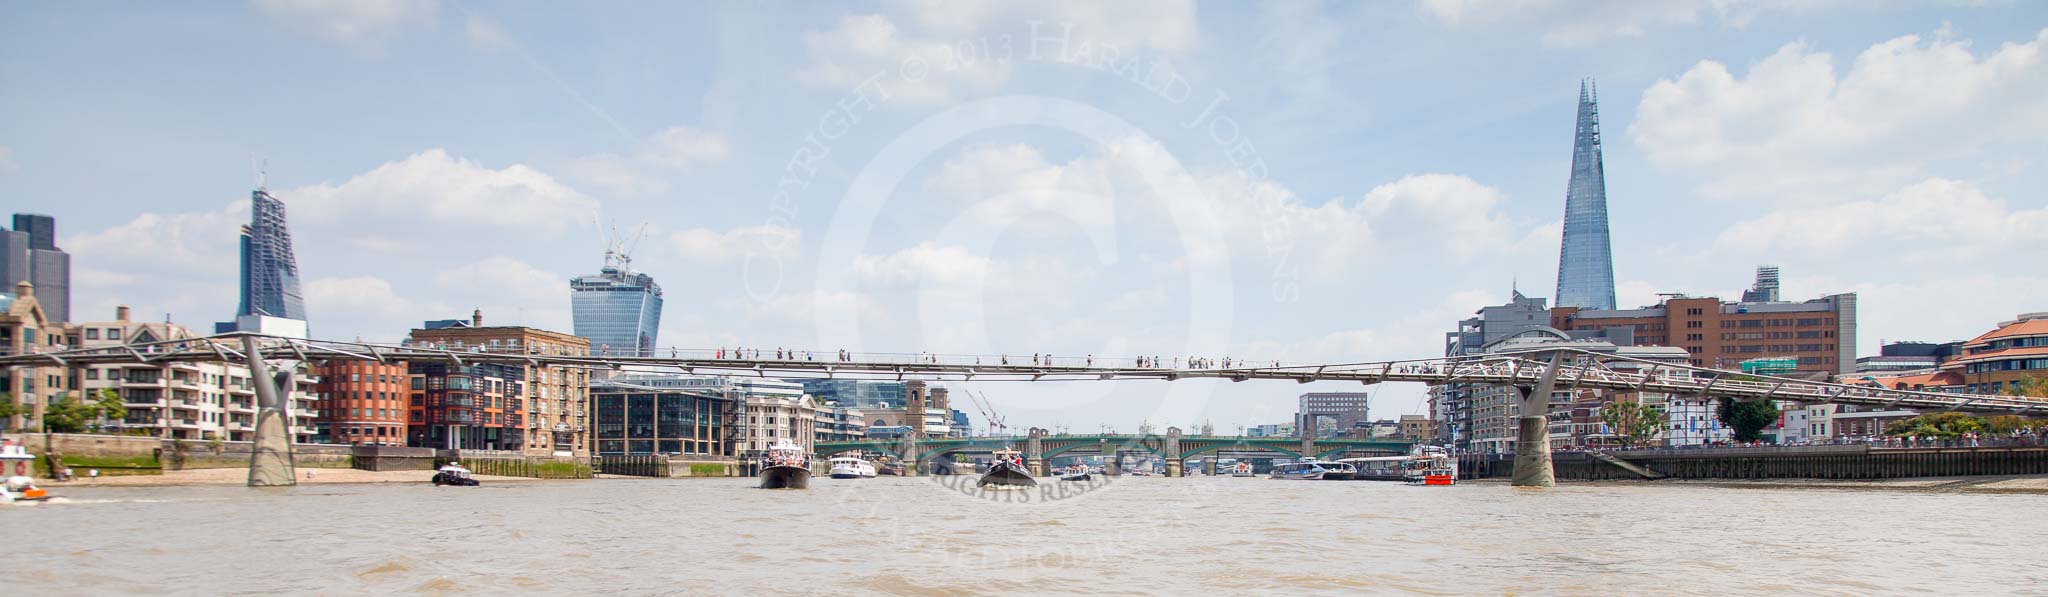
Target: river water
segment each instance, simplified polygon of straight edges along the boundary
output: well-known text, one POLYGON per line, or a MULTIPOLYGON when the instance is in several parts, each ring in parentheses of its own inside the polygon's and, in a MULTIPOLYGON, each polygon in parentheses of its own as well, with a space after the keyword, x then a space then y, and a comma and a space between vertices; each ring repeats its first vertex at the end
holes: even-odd
POLYGON ((264 490, 225 486, 66 489, 67 503, 0 509, 14 551, 7 586, 15 594, 228 593, 548 592, 654 594, 1039 594, 1344 593, 1693 594, 2048 593, 2048 497, 1883 490, 1733 488, 1652 484, 1576 484, 1535 491, 1486 482, 1428 488, 1381 482, 1278 481, 1261 478, 1121 478, 1086 486, 1047 480, 1041 491, 975 494, 949 478, 883 478, 868 480, 814 479, 810 491, 753 490, 750 479, 611 480, 501 483, 462 489, 397 484, 319 485, 264 490))

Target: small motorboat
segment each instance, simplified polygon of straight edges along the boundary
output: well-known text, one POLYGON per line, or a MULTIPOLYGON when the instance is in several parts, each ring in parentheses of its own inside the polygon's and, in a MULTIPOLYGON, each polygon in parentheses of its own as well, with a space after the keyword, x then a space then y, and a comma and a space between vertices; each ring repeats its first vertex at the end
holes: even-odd
POLYGON ((856 457, 838 457, 830 459, 829 476, 834 479, 857 479, 872 478, 877 476, 876 468, 866 460, 856 457))
POLYGON ((1434 486, 1445 486, 1454 485, 1458 476, 1457 460, 1446 448, 1434 446, 1417 446, 1411 453, 1406 469, 1407 481, 1411 484, 1434 486))
POLYGON ((479 486, 480 482, 473 478, 471 471, 463 467, 458 463, 451 463, 438 469, 431 482, 436 486, 479 486))
POLYGON ((760 477, 760 488, 769 489, 807 489, 809 478, 811 474, 809 457, 803 447, 795 444, 786 439, 782 439, 768 449, 761 462, 760 477))
POLYGON ((900 464, 884 461, 877 468, 877 474, 885 476, 903 476, 904 472, 903 468, 900 464))
POLYGON ((1061 481, 1069 481, 1086 482, 1092 479, 1093 473, 1090 469, 1080 466, 1076 466, 1059 475, 1058 479, 1061 481))
POLYGON ((1025 468, 1020 453, 1013 450, 999 450, 994 453, 995 459, 989 465, 989 469, 977 482, 977 487, 1034 487, 1038 484, 1025 468))
POLYGON ((32 478, 24 476, 13 476, 6 479, 4 486, 0 486, 0 502, 35 501, 48 500, 50 496, 47 491, 35 485, 32 478))

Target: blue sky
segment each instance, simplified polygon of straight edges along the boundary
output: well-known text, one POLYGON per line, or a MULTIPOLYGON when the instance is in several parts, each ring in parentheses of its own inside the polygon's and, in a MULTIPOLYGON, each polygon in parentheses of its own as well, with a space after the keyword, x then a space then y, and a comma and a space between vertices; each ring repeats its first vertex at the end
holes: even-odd
MULTIPOLYGON (((394 341, 419 322, 483 309, 488 322, 569 329, 566 279, 600 266, 603 229, 647 227, 634 260, 668 291, 661 344, 1015 354, 1204 356, 1339 362, 1438 355, 1443 332, 1479 306, 1504 301, 1512 283, 1535 296, 1551 295, 1578 80, 1599 79, 1620 302, 1648 305, 1659 291, 1734 296, 1762 262, 1784 267, 1788 298, 1862 293, 1861 352, 1873 353, 1880 339, 1960 340, 2024 311, 2048 310, 2042 162, 2048 149, 2048 11, 2041 4, 1788 1, 1291 3, 961 3, 640 5, 575 8, 544 3, 262 1, 169 6, 8 4, 0 21, 0 194, 10 210, 53 213, 74 260, 74 314, 107 319, 117 303, 203 329, 235 308, 235 228, 245 221, 253 158, 268 161, 268 187, 289 205, 316 336, 394 341)), ((1129 382, 977 386, 1024 425, 1251 424, 1285 421, 1298 393, 1356 386, 1129 382)), ((1419 385, 1373 389, 1381 413, 1423 412, 1419 385)))

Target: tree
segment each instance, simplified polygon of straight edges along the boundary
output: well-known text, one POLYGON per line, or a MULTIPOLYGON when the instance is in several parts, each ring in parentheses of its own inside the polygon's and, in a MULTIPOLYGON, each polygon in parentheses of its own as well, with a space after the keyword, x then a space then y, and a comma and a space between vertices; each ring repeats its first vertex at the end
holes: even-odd
POLYGON ((124 419, 127 413, 124 402, 114 389, 102 389, 97 391, 99 396, 96 404, 99 414, 98 426, 104 428, 108 421, 118 421, 124 419))
POLYGON ((60 397, 45 408, 43 419, 44 431, 54 433, 77 433, 85 431, 93 424, 107 419, 125 417, 125 407, 114 393, 109 390, 103 390, 98 393, 98 398, 90 401, 79 400, 68 394, 60 397))
POLYGON ((0 428, 4 428, 13 417, 19 415, 27 414, 27 410, 22 407, 9 393, 0 393, 0 428))
POLYGON ((2017 381, 2005 390, 2008 395, 2038 398, 2048 398, 2048 375, 2039 375, 2017 381))
POLYGON ((1660 435, 1664 427, 1664 413, 1660 407, 1633 401, 1613 401, 1603 407, 1600 413, 1601 420, 1624 448, 1634 448, 1646 445, 1660 435))
POLYGON ((1778 420, 1779 410, 1772 401, 1741 401, 1725 398, 1720 400, 1717 409, 1717 418, 1733 431, 1734 439, 1739 442, 1761 442, 1763 430, 1778 420))
POLYGON ((1939 412, 1922 414, 1906 420, 1893 422, 1884 429, 1887 435, 1899 437, 1917 437, 1947 439, 1956 439, 1967 433, 1981 433, 1987 430, 1986 422, 1982 419, 1959 412, 1939 412))

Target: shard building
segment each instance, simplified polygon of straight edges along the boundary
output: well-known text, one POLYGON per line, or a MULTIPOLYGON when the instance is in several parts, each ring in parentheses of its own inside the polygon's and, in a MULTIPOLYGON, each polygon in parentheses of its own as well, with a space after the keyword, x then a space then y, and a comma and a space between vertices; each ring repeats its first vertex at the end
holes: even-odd
POLYGON ((1555 304, 1560 307, 1610 310, 1616 307, 1615 288, 1597 106, 1597 94, 1592 79, 1582 82, 1563 229, 1555 304))
POLYGON ((608 253, 607 265, 596 275, 578 277, 571 280, 572 317, 575 335, 589 339, 591 353, 618 356, 653 356, 663 301, 661 288, 648 274, 631 272, 627 259, 614 260, 608 253))
POLYGON ((299 273, 294 256, 292 241, 286 222, 285 205, 261 187, 252 193, 252 222, 243 228, 241 236, 241 261, 240 302, 237 312, 238 317, 256 315, 304 321, 306 317, 299 273))

